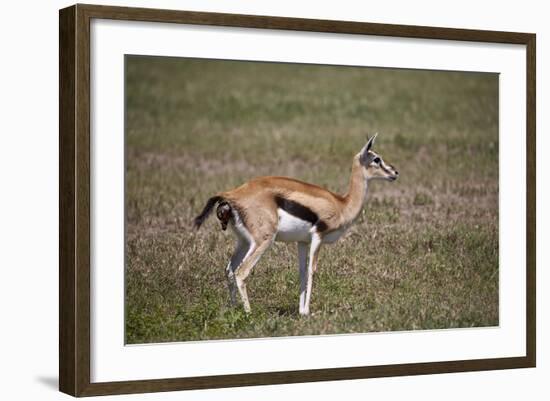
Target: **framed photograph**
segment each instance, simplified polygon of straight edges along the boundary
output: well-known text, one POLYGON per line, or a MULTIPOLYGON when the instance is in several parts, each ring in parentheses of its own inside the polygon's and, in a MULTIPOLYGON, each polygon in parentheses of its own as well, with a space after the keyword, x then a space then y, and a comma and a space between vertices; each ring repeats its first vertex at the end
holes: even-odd
POLYGON ((77 5, 60 10, 60 391, 76 396, 84 396, 534 367, 536 362, 535 271, 535 34, 86 5, 77 5))

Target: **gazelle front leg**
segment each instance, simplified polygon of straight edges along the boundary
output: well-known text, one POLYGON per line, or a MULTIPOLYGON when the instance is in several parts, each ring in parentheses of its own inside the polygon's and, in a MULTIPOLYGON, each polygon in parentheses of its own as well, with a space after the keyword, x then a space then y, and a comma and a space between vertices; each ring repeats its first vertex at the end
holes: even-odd
POLYGON ((300 286, 299 311, 300 314, 303 314, 304 309, 306 300, 307 280, 307 261, 308 247, 307 243, 298 242, 298 254, 299 264, 300 286))
POLYGON ((311 299, 312 286, 313 276, 313 272, 316 270, 317 258, 322 240, 320 235, 317 232, 312 233, 309 254, 309 260, 307 274, 307 283, 305 301, 303 306, 300 310, 300 314, 305 315, 309 315, 309 307, 311 299))

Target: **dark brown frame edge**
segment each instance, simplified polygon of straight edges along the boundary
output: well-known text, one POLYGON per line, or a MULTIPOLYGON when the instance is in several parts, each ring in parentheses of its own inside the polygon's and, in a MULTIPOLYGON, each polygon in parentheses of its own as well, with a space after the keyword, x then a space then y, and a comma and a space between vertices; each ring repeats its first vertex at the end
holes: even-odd
POLYGON ((83 396, 180 390, 353 379, 532 367, 536 367, 536 268, 535 264, 536 230, 536 202, 535 198, 536 156, 536 34, 353 22, 166 10, 88 5, 78 4, 61 10, 59 16, 60 97, 59 118, 60 129, 59 210, 60 225, 59 244, 60 259, 59 272, 59 390, 74 396, 83 396), (517 44, 526 45, 527 87, 527 199, 526 318, 526 356, 520 357, 390 365, 242 374, 149 380, 90 383, 90 104, 90 22, 92 18, 221 26, 369 35, 517 44))

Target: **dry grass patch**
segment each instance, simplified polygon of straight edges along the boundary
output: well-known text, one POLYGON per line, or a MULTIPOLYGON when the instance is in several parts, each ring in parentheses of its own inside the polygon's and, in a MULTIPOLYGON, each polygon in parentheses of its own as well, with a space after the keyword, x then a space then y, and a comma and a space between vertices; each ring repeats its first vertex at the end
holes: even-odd
POLYGON ((345 333, 489 326, 498 325, 498 77, 488 74, 348 68, 131 57, 127 60, 126 215, 126 342, 133 343, 345 333), (259 262, 249 279, 250 315, 231 307, 223 270, 233 250, 234 238, 212 218, 198 233, 189 229, 193 218, 213 193, 231 188, 259 175, 286 175, 321 185, 340 193, 346 192, 351 158, 363 145, 366 133, 381 132, 375 148, 401 172, 397 183, 374 183, 370 188, 366 207, 357 222, 338 243, 321 248, 319 271, 315 276, 310 318, 298 316, 299 283, 296 246, 276 243, 259 262))

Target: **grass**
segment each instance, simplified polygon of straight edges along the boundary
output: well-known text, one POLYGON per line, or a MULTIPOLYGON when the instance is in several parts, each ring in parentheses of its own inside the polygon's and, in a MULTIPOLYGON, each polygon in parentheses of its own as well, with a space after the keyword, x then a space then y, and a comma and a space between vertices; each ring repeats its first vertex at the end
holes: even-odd
POLYGON ((498 325, 498 76, 493 74, 377 69, 128 56, 126 60, 126 343, 136 343, 425 329, 491 326, 498 325), (311 303, 312 316, 299 317, 297 251, 293 244, 277 243, 264 255, 249 278, 248 290, 253 312, 249 315, 230 307, 224 269, 235 244, 229 230, 223 233, 213 217, 196 233, 189 226, 211 194, 232 188, 257 175, 285 175, 312 182, 342 194, 346 190, 351 158, 364 145, 366 133, 380 132, 375 149, 401 172, 396 183, 377 182, 370 186, 367 205, 356 224, 336 244, 322 247, 311 303))

